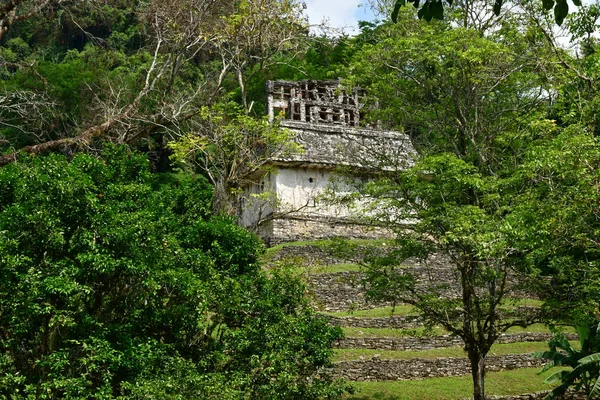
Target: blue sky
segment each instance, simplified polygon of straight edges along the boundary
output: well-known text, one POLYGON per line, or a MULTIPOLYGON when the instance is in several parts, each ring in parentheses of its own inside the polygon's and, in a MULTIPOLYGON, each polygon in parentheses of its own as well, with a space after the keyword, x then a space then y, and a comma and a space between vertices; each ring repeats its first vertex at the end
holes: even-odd
POLYGON ((309 19, 310 24, 319 24, 324 18, 328 20, 331 26, 337 28, 345 28, 348 33, 356 32, 357 26, 357 21, 362 20, 370 20, 374 18, 370 9, 365 5, 360 5, 364 2, 360 0, 304 0, 307 7, 305 11, 309 19))

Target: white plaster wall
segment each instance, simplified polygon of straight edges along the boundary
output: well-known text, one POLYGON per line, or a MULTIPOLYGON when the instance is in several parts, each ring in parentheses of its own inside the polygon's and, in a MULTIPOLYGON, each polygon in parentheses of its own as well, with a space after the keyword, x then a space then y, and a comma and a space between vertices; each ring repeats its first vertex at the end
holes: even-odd
POLYGON ((356 190, 340 181, 335 173, 327 169, 311 167, 280 167, 257 182, 245 190, 245 198, 240 215, 240 224, 253 231, 271 244, 281 241, 319 239, 338 235, 359 238, 387 237, 391 234, 384 230, 360 226, 360 220, 366 216, 386 215, 393 219, 393 210, 382 209, 365 199, 357 199, 350 205, 331 204, 327 200, 331 194, 324 194, 331 190, 331 181, 335 180, 335 195, 351 194, 356 190), (270 199, 257 198, 256 194, 271 193, 270 199))
POLYGON ((335 176, 330 171, 322 169, 306 167, 307 168, 280 168, 274 177, 276 194, 279 201, 278 211, 283 213, 290 212, 299 212, 305 214, 314 214, 339 218, 344 218, 350 216, 346 207, 340 206, 328 205, 321 197, 330 181, 335 176))
POLYGON ((265 198, 264 193, 275 193, 275 181, 273 173, 269 173, 261 178, 257 183, 253 184, 245 189, 242 201, 240 205, 240 224, 244 227, 248 229, 254 230, 260 221, 271 216, 273 212, 276 202, 275 198, 265 198), (261 198, 256 196, 262 194, 261 198))

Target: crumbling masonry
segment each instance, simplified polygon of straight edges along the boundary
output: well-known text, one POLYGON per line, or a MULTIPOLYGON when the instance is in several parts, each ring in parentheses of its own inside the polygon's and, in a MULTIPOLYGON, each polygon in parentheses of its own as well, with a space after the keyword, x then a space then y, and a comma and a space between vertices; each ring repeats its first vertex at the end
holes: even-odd
MULTIPOLYGON (((326 188, 330 188, 338 168, 342 167, 355 172, 355 180, 365 180, 376 171, 405 169, 413 163, 415 152, 406 134, 367 127, 361 121, 363 92, 357 89, 346 91, 338 80, 327 81, 271 81, 267 83, 268 113, 270 119, 281 118, 281 126, 293 131, 296 140, 303 148, 303 152, 271 160, 275 170, 245 190, 247 201, 241 209, 241 222, 243 226, 254 230, 271 245, 287 241, 312 240, 340 236, 351 238, 371 238, 387 236, 385 229, 366 225, 359 215, 342 206, 328 204, 321 199, 326 188), (267 199, 259 194, 272 193, 272 197, 267 199)), ((340 192, 351 191, 350 186, 337 183, 335 190, 340 192)))

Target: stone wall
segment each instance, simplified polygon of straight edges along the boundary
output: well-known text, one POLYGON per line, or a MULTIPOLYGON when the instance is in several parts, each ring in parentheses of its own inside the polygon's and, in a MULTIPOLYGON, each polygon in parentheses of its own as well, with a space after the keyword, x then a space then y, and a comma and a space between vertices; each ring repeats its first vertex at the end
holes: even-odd
MULTIPOLYGON (((543 391, 529 394, 506 396, 486 396, 486 399, 491 400, 543 400, 547 396, 550 391, 543 391)), ((587 398, 583 392, 577 392, 569 391, 563 396, 557 398, 556 400, 586 400, 587 398)), ((472 400, 470 399, 463 399, 466 400, 472 400)))
MULTIPOLYGON (((307 279, 315 297, 318 309, 326 311, 341 311, 353 309, 366 309, 391 305, 389 302, 374 302, 365 300, 365 289, 361 283, 364 277, 364 273, 351 271, 325 274, 318 274, 308 275, 307 279)), ((459 298, 462 294, 455 270, 448 268, 432 268, 421 266, 397 268, 395 272, 402 275, 412 275, 417 282, 416 288, 422 292, 435 293, 441 297, 452 298, 459 298)), ((525 293, 514 292, 510 294, 515 297, 526 297, 525 293)), ((520 311, 527 311, 525 307, 520 311)))
MULTIPOLYGON (((460 347, 464 346, 464 342, 461 338, 450 335, 439 335, 441 336, 407 337, 361 337, 345 338, 338 341, 334 346, 338 348, 358 348, 371 349, 412 351, 429 350, 437 348, 460 347)), ((553 337, 551 333, 538 333, 522 332, 524 333, 502 334, 495 343, 540 342, 544 342, 549 340, 553 337)), ((577 334, 566 334, 567 340, 577 340, 577 334)))
MULTIPOLYGON (((365 290, 361 284, 364 274, 357 272, 340 272, 336 273, 312 275, 307 276, 310 288, 314 293, 318 308, 327 311, 340 311, 352 309, 365 309, 392 305, 388 302, 367 302, 365 298, 365 290)), ((460 297, 460 288, 456 283, 455 272, 448 268, 440 268, 408 267, 396 269, 400 273, 413 275, 419 283, 417 285, 424 290, 434 290, 442 296, 449 297, 460 297)))
MULTIPOLYGON (((343 317, 332 316, 323 314, 332 326, 362 328, 383 328, 406 329, 413 329, 424 325, 419 316, 415 315, 394 315, 383 317, 360 318, 351 316, 343 317)), ((524 312, 528 312, 532 309, 537 312, 537 308, 531 307, 521 307, 510 313, 500 313, 500 317, 503 318, 509 317, 516 314, 521 314, 524 312)))
POLYGON ((354 223, 350 220, 347 220, 315 215, 310 216, 308 215, 304 216, 297 214, 281 218, 277 218, 272 221, 272 232, 270 236, 269 245, 273 246, 285 242, 329 239, 335 237, 344 237, 348 239, 372 239, 387 238, 391 237, 391 231, 384 228, 354 223))
MULTIPOLYGON (((375 357, 369 360, 345 361, 336 364, 333 371, 336 376, 354 381, 374 381, 419 379, 439 377, 467 375, 471 373, 469 360, 465 358, 450 357, 446 358, 427 359, 385 360, 375 357)), ((522 368, 541 367, 546 361, 527 354, 514 354, 502 356, 487 356, 486 361, 486 372, 492 372, 522 368)))

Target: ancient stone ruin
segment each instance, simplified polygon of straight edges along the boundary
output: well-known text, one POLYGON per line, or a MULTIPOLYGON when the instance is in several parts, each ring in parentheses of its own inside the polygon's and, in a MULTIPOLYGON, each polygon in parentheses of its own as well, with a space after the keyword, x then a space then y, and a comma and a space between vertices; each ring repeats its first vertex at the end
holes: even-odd
MULTIPOLYGON (((256 232, 270 245, 288 241, 321 239, 336 236, 343 236, 349 238, 372 238, 386 236, 386 230, 366 225, 359 215, 352 213, 348 208, 323 201, 323 194, 337 175, 338 168, 343 167, 355 173, 355 180, 369 179, 376 171, 405 169, 413 163, 415 153, 407 134, 370 127, 362 122, 362 102, 365 93, 358 89, 346 90, 338 80, 324 81, 295 81, 271 81, 267 82, 268 114, 271 120, 279 118, 282 127, 292 130, 296 140, 303 148, 302 152, 272 160, 273 172, 262 177, 254 184, 245 189, 246 199, 240 212, 242 225, 256 232)), ((334 191, 351 192, 351 184, 337 182, 334 191)))
POLYGON ((271 120, 282 112, 285 120, 304 122, 315 124, 323 124, 354 127, 359 127, 360 117, 361 101, 364 97, 364 91, 355 88, 349 93, 341 86, 339 80, 321 81, 308 80, 299 82, 279 81, 271 81, 267 83, 268 108, 267 112, 271 120))

